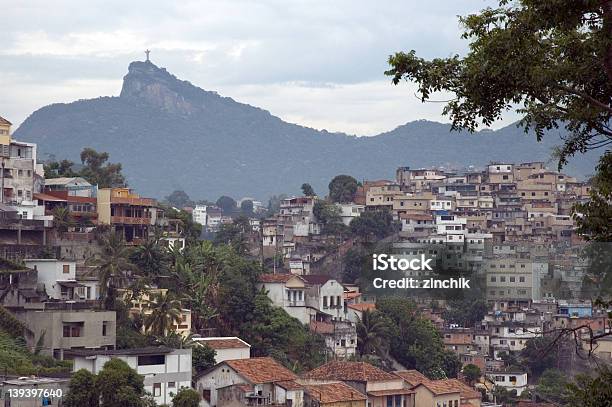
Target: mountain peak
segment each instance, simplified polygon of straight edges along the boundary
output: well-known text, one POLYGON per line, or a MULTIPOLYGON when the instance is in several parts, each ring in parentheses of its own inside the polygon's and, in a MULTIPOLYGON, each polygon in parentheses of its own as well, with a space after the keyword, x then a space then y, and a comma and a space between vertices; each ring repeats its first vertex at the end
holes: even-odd
POLYGON ((128 72, 124 77, 120 98, 137 103, 143 102, 155 106, 160 109, 171 113, 175 113, 183 115, 189 115, 196 112, 201 108, 189 95, 193 93, 193 89, 197 88, 187 81, 182 81, 168 72, 165 68, 161 68, 149 61, 134 61, 129 64, 128 72))

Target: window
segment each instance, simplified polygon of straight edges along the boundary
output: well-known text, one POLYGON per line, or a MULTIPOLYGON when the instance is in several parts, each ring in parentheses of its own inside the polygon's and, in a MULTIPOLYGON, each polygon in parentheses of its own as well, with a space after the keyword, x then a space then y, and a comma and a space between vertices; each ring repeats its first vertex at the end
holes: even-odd
POLYGON ((496 282, 496 277, 495 276, 491 276, 490 281, 492 282, 496 282))
POLYGON ((63 274, 67 274, 70 273, 70 266, 68 264, 64 264, 63 267, 63 274))
POLYGON ((509 276, 509 281, 511 282, 515 282, 515 277, 511 276, 510 278, 509 276))
POLYGON ((168 382, 167 387, 170 388, 175 388, 176 386, 176 382, 168 382))
POLYGON ((160 365, 166 364, 165 363, 165 355, 161 354, 162 355, 146 355, 138 356, 138 366, 160 365))
POLYGON ((155 397, 157 397, 161 396, 161 383, 154 383, 153 386, 153 396, 155 397))
POLYGON ((386 406, 389 407, 393 407, 393 396, 386 396, 386 406))
POLYGON ((108 334, 108 326, 109 322, 108 321, 104 321, 102 325, 102 336, 107 336, 108 334))
POLYGON ((84 324, 84 322, 77 322, 75 323, 65 323, 63 326, 63 337, 81 337, 84 324))
POLYGON ((525 282, 525 278, 526 277, 523 276, 519 277, 519 282, 525 282))

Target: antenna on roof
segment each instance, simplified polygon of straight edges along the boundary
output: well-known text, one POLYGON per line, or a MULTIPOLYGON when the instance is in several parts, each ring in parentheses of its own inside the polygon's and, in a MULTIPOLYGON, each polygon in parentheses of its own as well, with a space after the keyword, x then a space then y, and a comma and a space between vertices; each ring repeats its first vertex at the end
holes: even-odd
POLYGON ((145 49, 146 58, 146 62, 150 62, 150 60, 149 55, 151 51, 148 48, 146 51, 145 49))

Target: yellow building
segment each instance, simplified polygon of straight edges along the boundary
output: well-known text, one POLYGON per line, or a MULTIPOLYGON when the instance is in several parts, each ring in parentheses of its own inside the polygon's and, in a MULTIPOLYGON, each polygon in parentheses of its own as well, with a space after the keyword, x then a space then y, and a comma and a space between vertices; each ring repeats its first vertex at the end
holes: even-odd
POLYGON ((121 233, 127 243, 137 244, 143 242, 148 237, 150 228, 155 225, 159 215, 159 210, 154 199, 141 197, 127 188, 100 188, 97 193, 98 224, 105 225, 111 225, 115 231, 121 233))
POLYGON ((5 156, 9 156, 9 148, 11 140, 11 127, 12 123, 5 119, 0 116, 0 155, 5 156))
MULTIPOLYGON (((153 300, 158 294, 166 295, 168 289, 158 288, 147 288, 145 292, 141 293, 138 298, 131 298, 131 291, 127 290, 119 290, 119 296, 131 304, 130 314, 135 315, 142 313, 145 317, 151 314, 151 310, 149 307, 149 301, 153 300)), ((183 308, 179 316, 180 322, 171 326, 170 330, 175 332, 185 337, 189 336, 191 333, 191 310, 183 308)), ((143 333, 147 333, 145 328, 143 325, 143 333)))

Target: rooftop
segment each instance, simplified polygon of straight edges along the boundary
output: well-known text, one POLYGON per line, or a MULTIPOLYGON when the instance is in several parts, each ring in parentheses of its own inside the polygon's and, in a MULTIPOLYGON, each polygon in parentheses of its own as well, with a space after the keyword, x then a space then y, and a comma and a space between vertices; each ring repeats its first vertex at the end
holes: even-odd
POLYGON ((412 386, 415 386, 423 382, 430 381, 425 375, 416 370, 403 370, 401 371, 394 371, 393 373, 401 378, 405 381, 412 386))
POLYGON ((304 378, 309 379, 331 380, 354 381, 376 381, 397 380, 397 376, 386 372, 374 366, 364 362, 332 361, 308 372, 303 375, 304 378))
POLYGON ((288 282, 291 278, 297 277, 296 275, 287 273, 281 274, 272 274, 268 273, 266 274, 261 274, 259 277, 259 282, 266 283, 284 283, 288 282))
POLYGON ((250 347, 250 345, 241 339, 237 337, 209 337, 205 338, 192 338, 196 342, 200 342, 204 343, 208 346, 213 349, 229 349, 250 347))
POLYGON ((228 360, 222 363, 226 364, 247 380, 254 384, 276 382, 280 382, 297 379, 297 376, 292 372, 270 357, 259 357, 255 358, 228 360))
POLYGON ((151 347, 127 349, 109 350, 87 349, 76 349, 66 350, 65 352, 71 355, 76 356, 82 356, 82 357, 103 355, 110 356, 130 355, 133 356, 145 355, 164 354, 170 353, 174 351, 174 349, 168 347, 162 346, 157 347, 151 347))
POLYGON ((338 383, 333 383, 313 385, 308 385, 304 386, 305 392, 312 398, 322 403, 334 403, 350 401, 355 401, 366 400, 367 397, 350 386, 339 381, 338 383))

